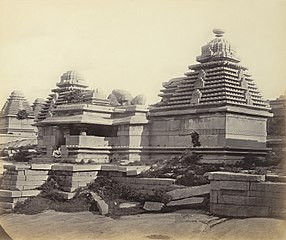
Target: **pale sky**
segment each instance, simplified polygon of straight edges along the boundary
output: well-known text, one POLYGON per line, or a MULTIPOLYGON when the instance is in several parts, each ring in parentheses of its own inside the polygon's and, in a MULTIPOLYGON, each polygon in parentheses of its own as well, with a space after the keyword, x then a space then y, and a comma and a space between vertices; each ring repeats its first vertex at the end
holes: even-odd
POLYGON ((234 45, 243 66, 248 67, 265 99, 275 98, 284 93, 286 76, 286 3, 275 1, 237 1, 153 0, 9 0, 0 0, 0 82, 1 86, 0 109, 13 90, 21 90, 31 104, 35 98, 46 98, 59 80, 61 74, 68 70, 76 70, 82 73, 91 89, 100 88, 108 95, 113 89, 125 89, 131 92, 133 96, 143 93, 147 96, 147 103, 151 104, 160 100, 158 96, 162 83, 172 78, 182 76, 187 71, 188 66, 196 63, 195 58, 200 54, 201 46, 213 39, 212 28, 221 28, 226 31, 225 38, 234 45))

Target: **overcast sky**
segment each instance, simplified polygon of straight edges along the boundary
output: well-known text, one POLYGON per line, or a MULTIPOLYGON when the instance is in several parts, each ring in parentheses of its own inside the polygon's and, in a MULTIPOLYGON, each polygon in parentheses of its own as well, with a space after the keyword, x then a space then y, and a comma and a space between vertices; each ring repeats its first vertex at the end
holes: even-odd
POLYGON ((264 97, 268 99, 275 98, 284 93, 286 77, 286 2, 268 1, 222 1, 158 0, 21 0, 0 0, 0 76, 1 92, 0 101, 1 107, 9 95, 14 90, 21 90, 31 104, 35 98, 46 98, 61 76, 65 71, 74 69, 82 73, 91 89, 100 88, 108 95, 113 89, 121 88, 130 91, 134 96, 140 93, 146 94, 148 104, 159 101, 158 96, 162 82, 167 81, 172 78, 181 76, 187 71, 188 66, 196 63, 195 58, 200 54, 201 46, 215 38, 211 30, 216 27, 226 30, 225 38, 234 45, 243 66, 248 67, 264 97))

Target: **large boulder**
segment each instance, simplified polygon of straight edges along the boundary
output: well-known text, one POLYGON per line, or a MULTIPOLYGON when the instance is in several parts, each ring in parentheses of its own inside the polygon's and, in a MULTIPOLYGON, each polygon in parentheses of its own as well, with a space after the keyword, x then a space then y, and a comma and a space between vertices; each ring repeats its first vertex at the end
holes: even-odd
POLYGON ((122 105, 130 105, 131 99, 132 101, 132 96, 128 91, 120 89, 116 89, 112 91, 112 93, 116 98, 119 104, 122 105))
POLYGON ((160 211, 164 206, 164 204, 160 202, 153 202, 147 201, 146 203, 145 201, 143 208, 144 210, 153 212, 154 211, 160 211))
POLYGON ((110 102, 111 106, 115 107, 120 105, 120 104, 117 100, 116 96, 114 94, 110 94, 108 97, 108 98, 110 102))
POLYGON ((146 96, 144 94, 140 94, 138 95, 131 100, 131 105, 145 105, 146 103, 146 96))

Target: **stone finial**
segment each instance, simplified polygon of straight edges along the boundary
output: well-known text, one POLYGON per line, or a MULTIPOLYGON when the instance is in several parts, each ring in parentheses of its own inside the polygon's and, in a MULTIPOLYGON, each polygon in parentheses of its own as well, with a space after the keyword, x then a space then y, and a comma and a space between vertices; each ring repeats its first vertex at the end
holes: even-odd
POLYGON ((214 30, 213 28, 213 33, 214 33, 216 37, 222 37, 224 35, 225 31, 221 29, 217 28, 215 28, 214 30))
POLYGON ((24 96, 22 92, 17 90, 16 90, 12 92, 10 96, 13 97, 17 97, 24 98, 24 96))

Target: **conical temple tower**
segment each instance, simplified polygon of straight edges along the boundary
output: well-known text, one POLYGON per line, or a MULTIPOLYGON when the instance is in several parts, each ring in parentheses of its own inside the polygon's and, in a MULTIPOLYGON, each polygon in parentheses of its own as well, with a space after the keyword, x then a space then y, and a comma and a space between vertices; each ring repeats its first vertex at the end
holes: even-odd
POLYGON ((204 160, 234 160, 241 159, 243 155, 251 153, 261 155, 265 154, 266 134, 266 118, 271 115, 269 112, 270 108, 261 95, 246 67, 242 66, 236 52, 228 41, 223 38, 224 31, 219 29, 214 29, 215 38, 201 48, 201 55, 196 58, 198 64, 189 66, 189 71, 182 77, 173 79, 163 84, 164 89, 161 90, 161 102, 156 104, 151 108, 150 117, 152 124, 151 146, 165 147, 167 149, 161 151, 167 152, 176 149, 181 150, 188 147, 193 147, 192 138, 192 133, 196 132, 199 137, 200 146, 192 149, 204 154, 204 160))
POLYGON ((35 116, 33 111, 27 100, 25 98, 22 92, 18 91, 13 91, 7 100, 2 109, 0 115, 0 134, 9 134, 12 138, 12 135, 22 136, 27 137, 31 137, 36 136, 36 128, 32 125, 34 122, 35 116))
POLYGON ((50 116, 54 116, 54 111, 57 106, 69 103, 77 103, 81 102, 92 103, 96 103, 100 105, 109 105, 109 100, 105 99, 94 91, 86 89, 88 88, 85 82, 84 78, 77 72, 73 70, 74 71, 67 71, 62 75, 59 83, 57 83, 57 88, 53 89, 46 102, 39 113, 38 117, 38 121, 41 121, 50 116))

